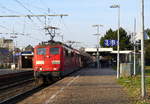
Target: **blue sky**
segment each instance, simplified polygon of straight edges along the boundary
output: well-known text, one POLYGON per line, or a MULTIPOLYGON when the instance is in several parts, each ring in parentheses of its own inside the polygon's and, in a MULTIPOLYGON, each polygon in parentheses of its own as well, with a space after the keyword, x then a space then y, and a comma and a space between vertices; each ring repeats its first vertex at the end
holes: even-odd
MULTIPOLYGON (((49 25, 57 26, 61 29, 58 32, 64 35, 64 39, 67 40, 72 40, 76 41, 81 42, 91 47, 92 46, 94 47, 96 43, 96 37, 92 35, 96 33, 96 29, 92 27, 92 25, 97 24, 103 24, 104 26, 100 31, 102 36, 109 28, 116 29, 117 27, 117 9, 112 9, 108 7, 111 5, 116 4, 120 4, 121 8, 121 26, 127 30, 127 32, 132 32, 133 30, 133 26, 134 18, 138 19, 137 20, 137 31, 139 31, 140 9, 140 0, 17 0, 19 1, 26 7, 34 13, 32 14, 44 14, 48 13, 48 8, 50 8, 50 13, 53 14, 66 14, 70 15, 62 19, 59 17, 50 17, 49 20, 49 25)), ((6 32, 11 32, 13 31, 22 33, 22 32, 30 34, 30 36, 20 36, 16 39, 18 47, 19 46, 24 46, 28 44, 36 45, 37 44, 41 41, 48 40, 49 36, 45 36, 43 28, 44 26, 44 18, 40 18, 42 22, 42 23, 37 20, 37 18, 32 18, 33 22, 27 18, 1 18, 0 24, 8 28, 0 27, 0 31, 5 33, 6 32)), ((0 15, 17 14, 17 15, 24 14, 30 14, 29 12, 20 5, 14 0, 1 0, 0 3, 0 15)), ((145 0, 145 28, 150 28, 150 24, 149 20, 150 16, 150 0, 145 0)), ((8 37, 10 36, 4 35, 0 36, 3 37, 8 37)), ((60 37, 56 37, 56 40, 60 40, 60 37)))

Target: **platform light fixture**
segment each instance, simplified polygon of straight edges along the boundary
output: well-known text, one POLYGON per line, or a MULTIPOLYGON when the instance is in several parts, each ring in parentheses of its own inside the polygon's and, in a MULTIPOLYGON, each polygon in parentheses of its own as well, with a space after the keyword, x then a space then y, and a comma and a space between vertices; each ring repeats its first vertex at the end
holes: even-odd
POLYGON ((97 48, 96 46, 97 50, 97 69, 101 68, 100 67, 99 58, 99 46, 100 48, 99 44, 99 40, 100 32, 99 33, 100 27, 103 27, 103 25, 99 24, 95 24, 97 25, 92 25, 92 27, 96 27, 97 29, 97 33, 93 35, 97 36, 97 48))
POLYGON ((118 40, 117 38, 118 41, 117 48, 117 79, 120 78, 120 30, 119 32, 120 26, 120 5, 111 5, 110 8, 118 8, 118 29, 117 36, 118 40))

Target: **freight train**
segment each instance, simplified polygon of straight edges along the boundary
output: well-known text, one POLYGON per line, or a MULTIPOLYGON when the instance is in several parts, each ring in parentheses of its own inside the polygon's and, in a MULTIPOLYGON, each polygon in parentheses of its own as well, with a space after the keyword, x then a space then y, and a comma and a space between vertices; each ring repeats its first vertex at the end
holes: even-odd
POLYGON ((92 59, 89 54, 85 53, 86 52, 81 52, 78 50, 74 49, 67 45, 60 42, 50 41, 46 42, 43 42, 40 44, 36 46, 35 45, 34 52, 33 64, 34 70, 34 75, 36 79, 42 78, 45 81, 43 82, 47 82, 54 79, 58 79, 63 77, 83 67, 85 67, 91 63, 92 61, 92 59))

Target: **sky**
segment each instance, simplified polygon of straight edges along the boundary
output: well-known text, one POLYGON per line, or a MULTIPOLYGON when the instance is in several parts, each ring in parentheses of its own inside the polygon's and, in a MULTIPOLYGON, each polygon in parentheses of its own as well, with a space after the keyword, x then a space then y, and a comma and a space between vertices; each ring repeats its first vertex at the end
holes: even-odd
MULTIPOLYGON (((142 0, 6 0, 0 0, 0 15, 27 15, 32 13, 33 14, 67 14, 69 15, 62 18, 58 17, 47 17, 46 22, 47 20, 46 24, 51 26, 55 26, 59 28, 58 33, 64 36, 64 41, 66 41, 70 40, 78 42, 77 46, 91 47, 95 47, 97 40, 97 39, 93 34, 97 33, 96 32, 96 28, 92 27, 92 25, 99 24, 103 25, 104 26, 100 28, 100 36, 103 36, 107 30, 111 28, 113 29, 117 29, 117 13, 118 13, 117 9, 111 8, 109 7, 114 4, 119 4, 121 9, 120 11, 121 15, 121 27, 123 27, 129 33, 133 32, 134 24, 134 18, 136 18, 137 22, 137 32, 139 32, 140 28, 140 1, 142 0)), ((11 38, 9 34, 14 32, 17 33, 23 33, 26 35, 18 35, 18 38, 14 39, 16 43, 17 46, 20 47, 26 46, 30 44, 34 46, 38 44, 40 42, 49 40, 49 36, 45 34, 45 30, 43 29, 45 25, 45 18, 41 17, 40 20, 35 17, 33 18, 0 18, 0 33, 3 33, 0 37, 11 38), (5 33, 10 33, 8 34, 3 34, 5 33)), ((145 0, 145 28, 150 28, 150 20, 149 22, 150 14, 150 0, 145 0)), ((61 38, 57 36, 54 40, 61 40, 61 38)))

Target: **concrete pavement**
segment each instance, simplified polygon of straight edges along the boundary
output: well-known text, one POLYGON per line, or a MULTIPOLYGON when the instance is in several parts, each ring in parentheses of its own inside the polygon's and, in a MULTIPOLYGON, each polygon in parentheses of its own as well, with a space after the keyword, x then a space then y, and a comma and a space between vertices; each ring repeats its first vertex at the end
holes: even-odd
POLYGON ((63 104, 132 104, 129 98, 121 85, 117 84, 116 79, 116 72, 113 70, 108 68, 104 69, 102 69, 86 68, 87 69, 83 69, 63 79, 44 89, 39 92, 36 93, 19 103, 18 104, 63 104))

